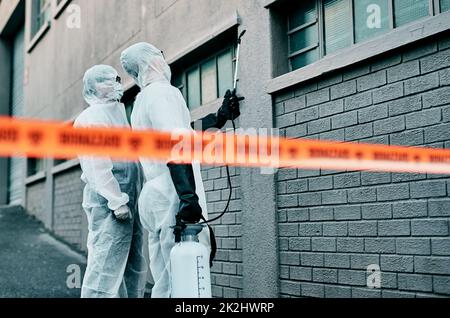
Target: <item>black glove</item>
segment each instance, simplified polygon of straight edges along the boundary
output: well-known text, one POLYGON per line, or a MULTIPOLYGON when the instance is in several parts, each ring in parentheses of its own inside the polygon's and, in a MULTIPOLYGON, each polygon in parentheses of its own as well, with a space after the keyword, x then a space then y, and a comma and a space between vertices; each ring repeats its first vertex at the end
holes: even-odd
POLYGON ((196 185, 192 165, 179 165, 172 163, 167 164, 170 171, 173 182, 180 201, 179 211, 177 216, 183 221, 187 223, 198 223, 202 217, 202 210, 199 204, 199 199, 196 193, 196 185))
POLYGON ((222 105, 218 112, 217 117, 217 121, 216 128, 220 129, 223 128, 228 120, 235 120, 241 115, 240 110, 240 101, 244 100, 244 97, 237 97, 236 91, 230 92, 232 91, 228 90, 225 95, 222 105))

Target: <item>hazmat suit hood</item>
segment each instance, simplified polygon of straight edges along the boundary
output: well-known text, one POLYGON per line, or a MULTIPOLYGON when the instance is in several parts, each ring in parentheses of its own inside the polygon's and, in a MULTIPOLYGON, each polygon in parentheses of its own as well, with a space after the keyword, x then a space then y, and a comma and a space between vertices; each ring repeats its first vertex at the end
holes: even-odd
POLYGON ((123 87, 120 83, 120 78, 117 72, 113 67, 105 65, 97 65, 86 71, 83 79, 84 87, 83 92, 83 96, 85 100, 90 106, 95 105, 108 104, 119 101, 122 97, 124 93, 123 87))
POLYGON ((148 43, 142 42, 143 43, 138 43, 130 47, 123 52, 121 56, 121 62, 124 69, 135 81, 140 88, 142 89, 155 82, 166 81, 170 83, 171 79, 171 71, 169 66, 165 60, 161 50, 148 43))

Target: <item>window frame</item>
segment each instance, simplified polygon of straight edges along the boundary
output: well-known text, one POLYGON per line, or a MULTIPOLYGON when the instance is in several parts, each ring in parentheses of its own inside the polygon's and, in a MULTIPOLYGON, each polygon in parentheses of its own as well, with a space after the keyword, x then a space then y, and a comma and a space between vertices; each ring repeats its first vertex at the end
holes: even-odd
POLYGON ((61 1, 58 5, 57 0, 52 0, 52 5, 53 19, 58 19, 64 10, 72 0, 61 0, 61 1))
POLYGON ((52 11, 53 5, 54 0, 47 0, 48 4, 46 8, 48 11, 48 18, 40 25, 38 27, 38 21, 40 23, 40 17, 42 13, 40 4, 40 1, 46 1, 44 0, 39 0, 39 8, 35 8, 36 2, 33 1, 29 2, 31 7, 31 16, 29 17, 31 21, 30 25, 29 34, 29 40, 27 48, 27 53, 31 53, 31 52, 45 35, 50 28, 51 24, 52 11))
MULTIPOLYGON (((355 0, 342 0, 348 2, 350 9, 351 30, 349 30, 351 35, 351 42, 349 46, 326 55, 325 46, 325 0, 313 0, 316 6, 317 16, 316 21, 308 22, 291 30, 288 14, 285 17, 285 21, 287 28, 286 36, 288 37, 287 43, 288 43, 287 51, 288 65, 289 73, 304 67, 294 69, 292 65, 292 60, 293 58, 317 48, 317 45, 312 45, 291 53, 291 35, 317 23, 318 25, 318 60, 305 66, 313 64, 327 56, 338 54, 344 50, 349 48, 353 48, 357 45, 370 41, 379 37, 382 37, 396 29, 416 23, 428 18, 434 17, 442 13, 440 9, 441 7, 441 0, 428 0, 429 12, 427 16, 413 21, 404 25, 396 27, 395 24, 395 15, 394 0, 388 0, 388 12, 389 28, 385 33, 363 40, 365 41, 356 42, 355 9, 355 0)), ((277 1, 272 1, 267 5, 271 5, 277 1)))
POLYGON ((219 86, 218 57, 226 52, 231 51, 232 72, 234 74, 236 59, 236 44, 230 44, 225 47, 219 50, 213 54, 207 57, 200 60, 194 64, 185 69, 179 74, 178 74, 181 78, 181 84, 177 87, 182 93, 186 101, 188 108, 191 112, 215 102, 216 100, 221 98, 219 95, 219 86), (214 100, 206 102, 203 102, 202 81, 202 77, 201 66, 212 59, 216 60, 215 61, 216 83, 216 94, 218 97, 214 100), (199 72, 199 76, 200 104, 193 109, 189 104, 189 90, 187 78, 188 74, 192 71, 197 69, 199 72))

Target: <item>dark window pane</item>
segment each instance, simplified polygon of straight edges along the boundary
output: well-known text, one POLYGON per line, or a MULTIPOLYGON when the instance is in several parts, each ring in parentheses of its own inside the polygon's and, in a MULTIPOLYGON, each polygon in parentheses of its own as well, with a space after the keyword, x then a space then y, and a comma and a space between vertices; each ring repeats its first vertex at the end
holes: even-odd
POLYGON ((316 1, 314 0, 305 0, 307 1, 302 0, 303 3, 295 7, 289 15, 289 29, 291 30, 296 28, 306 23, 312 22, 316 20, 317 16, 316 1))
POLYGON ((224 96, 228 89, 232 89, 233 83, 233 63, 232 52, 233 51, 229 50, 219 55, 217 60, 218 70, 218 82, 219 80, 218 86, 219 96, 224 96))
POLYGON ((383 34, 389 30, 389 23, 388 0, 359 0, 354 2, 355 26, 355 41, 358 43, 373 37, 383 34))
POLYGON ((441 0, 440 2, 441 12, 449 11, 450 9, 450 0, 441 0))
POLYGON ((394 8, 395 26, 398 27, 420 19, 429 15, 429 0, 394 0, 394 8))
POLYGON ((200 106, 201 102, 200 87, 200 73, 199 68, 196 68, 188 72, 187 76, 188 94, 188 105, 190 109, 193 109, 199 106, 200 106))
POLYGON ((327 55, 343 48, 348 47, 352 44, 352 28, 351 13, 350 2, 347 0, 324 0, 325 28, 325 50, 327 55))
POLYGON ((298 31, 290 35, 290 53, 293 53, 300 50, 310 46, 318 43, 318 31, 317 24, 308 27, 304 29, 298 31))
POLYGON ((295 70, 301 68, 318 60, 319 56, 318 52, 318 48, 317 48, 310 51, 303 53, 292 58, 291 59, 291 64, 292 70, 295 70))

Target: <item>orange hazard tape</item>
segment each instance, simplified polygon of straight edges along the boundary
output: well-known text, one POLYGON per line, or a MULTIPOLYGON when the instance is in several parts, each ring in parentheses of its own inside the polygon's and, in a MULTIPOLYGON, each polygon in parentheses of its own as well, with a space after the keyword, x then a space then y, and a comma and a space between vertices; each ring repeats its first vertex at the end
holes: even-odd
POLYGON ((294 140, 274 137, 228 133, 169 133, 154 131, 132 131, 128 129, 110 129, 100 128, 78 129, 63 123, 31 120, 22 120, 0 117, 0 157, 23 156, 39 158, 50 157, 60 159, 86 155, 109 157, 118 160, 136 160, 143 158, 184 163, 195 161, 210 165, 230 165, 254 167, 348 170, 365 170, 395 172, 410 172, 450 174, 450 150, 446 150, 349 143, 329 142, 299 139, 294 140))

